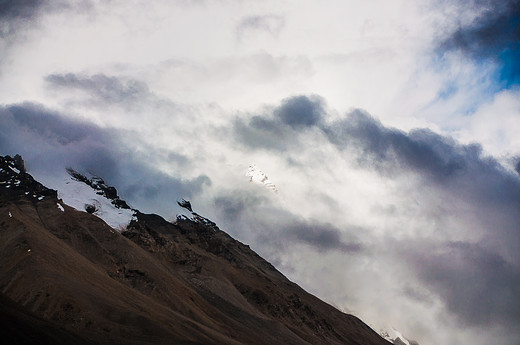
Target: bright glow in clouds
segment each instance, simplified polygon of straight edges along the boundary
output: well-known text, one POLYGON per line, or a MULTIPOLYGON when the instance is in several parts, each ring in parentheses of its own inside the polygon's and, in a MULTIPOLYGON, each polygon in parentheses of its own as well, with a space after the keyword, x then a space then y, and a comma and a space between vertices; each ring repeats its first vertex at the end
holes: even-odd
POLYGON ((103 177, 132 207, 174 218, 177 198, 189 198, 195 211, 210 218, 236 238, 248 244, 301 286, 341 309, 356 314, 376 330, 397 331, 421 344, 482 344, 517 345, 520 341, 520 216, 520 138, 520 100, 515 66, 506 61, 511 80, 504 81, 502 56, 516 52, 517 33, 501 23, 518 23, 519 1, 388 1, 203 1, 10 1, 0 4, 0 154, 22 153, 33 176, 50 181, 68 166, 103 177), (267 174, 279 192, 249 182, 245 174, 251 161, 267 174))

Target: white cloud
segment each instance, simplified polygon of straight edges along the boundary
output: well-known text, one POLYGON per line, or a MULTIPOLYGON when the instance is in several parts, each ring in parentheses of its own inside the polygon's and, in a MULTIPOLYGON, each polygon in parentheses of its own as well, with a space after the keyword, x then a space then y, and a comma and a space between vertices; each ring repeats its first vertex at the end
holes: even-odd
POLYGON ((520 139, 518 135, 520 131, 520 90, 504 90, 494 95, 493 99, 479 107, 473 114, 458 124, 459 130, 457 134, 461 141, 468 142, 473 141, 480 142, 489 153, 497 157, 507 158, 520 154, 520 139))
MULTIPOLYGON (((0 89, 4 104, 28 101, 37 102, 72 119, 83 119, 117 135, 118 150, 133 158, 127 167, 146 157, 147 167, 156 171, 161 181, 172 183, 171 190, 186 192, 186 184, 197 186, 191 200, 196 211, 212 219, 270 259, 291 278, 338 307, 355 313, 377 329, 391 325, 423 344, 497 343, 514 344, 507 338, 498 339, 493 326, 481 331, 458 323, 444 296, 414 271, 410 246, 425 249, 456 241, 485 245, 483 251, 502 252, 507 261, 515 257, 506 236, 510 212, 486 197, 494 185, 500 187, 500 169, 478 175, 476 168, 449 186, 429 181, 428 172, 407 161, 407 169, 383 164, 372 157, 363 165, 361 147, 334 144, 323 129, 341 122, 352 108, 362 108, 381 120, 384 126, 407 130, 423 126, 440 133, 451 133, 464 143, 480 142, 488 154, 509 158, 520 151, 518 90, 492 94, 494 63, 477 64, 455 52, 440 54, 435 47, 460 24, 470 23, 480 10, 467 10, 458 23, 460 7, 444 3, 441 7, 413 0, 356 2, 334 1, 205 1, 152 2, 133 1, 97 2, 78 11, 71 7, 42 13, 32 27, 28 25, 1 56, 0 89), (254 116, 270 117, 284 99, 299 95, 321 95, 325 111, 322 123, 301 127, 273 120, 279 131, 259 150, 238 141, 233 128, 237 122, 247 127, 254 116), (251 162, 256 162, 278 188, 278 195, 248 183, 244 173, 251 162), (331 239, 360 244, 360 250, 343 251, 330 247, 320 251, 319 243, 330 243, 331 239), (288 227, 291 222, 313 230, 309 237, 293 240, 298 233, 288 227), (283 252, 265 238, 272 235, 281 237, 283 252), (502 229, 495 242, 488 239, 494 228, 502 229), (211 184, 196 179, 204 175, 210 178, 211 184)), ((137 203, 159 205, 165 218, 172 216, 167 197, 154 185, 129 195, 137 203)), ((132 173, 123 172, 118 180, 128 188, 132 173)), ((388 160, 399 158, 398 143, 392 142, 394 151, 387 153, 388 160)), ((471 161, 468 154, 463 162, 482 163, 482 155, 471 161)), ((410 138, 403 132, 399 139, 410 138)))

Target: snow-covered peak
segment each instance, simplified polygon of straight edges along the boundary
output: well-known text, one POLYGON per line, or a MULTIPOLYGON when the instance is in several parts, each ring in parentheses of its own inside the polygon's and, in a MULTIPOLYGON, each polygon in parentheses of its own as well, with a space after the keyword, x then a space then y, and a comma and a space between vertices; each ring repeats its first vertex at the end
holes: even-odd
POLYGON ((275 185, 271 182, 269 180, 266 174, 262 171, 254 164, 250 164, 246 173, 246 176, 249 177, 249 181, 253 183, 256 183, 264 185, 267 188, 273 191, 273 192, 277 192, 277 189, 275 185))
POLYGON ((393 327, 392 328, 391 326, 389 331, 381 331, 380 334, 384 339, 395 345, 419 345, 417 341, 407 339, 406 337, 402 335, 402 333, 393 327))
POLYGON ((6 156, 0 156, 0 187, 9 192, 11 196, 22 196, 36 202, 56 197, 63 200, 55 205, 60 211, 65 212, 64 203, 80 211, 91 213, 102 219, 110 226, 119 231, 125 229, 132 219, 135 212, 126 203, 118 197, 116 189, 108 185, 99 177, 88 177, 71 169, 64 170, 60 173, 47 174, 38 177, 39 182, 26 172, 24 161, 20 155, 14 157, 6 156))
POLYGON ((65 174, 60 178, 52 180, 52 187, 58 191, 58 198, 63 200, 64 203, 80 211, 87 212, 92 214, 104 220, 111 227, 119 231, 124 230, 133 218, 135 211, 127 206, 126 203, 118 198, 114 188, 105 186, 103 179, 95 178, 90 179, 76 172, 73 174, 69 170, 69 175, 65 174), (112 199, 110 193, 103 192, 100 186, 104 188, 109 188, 109 192, 113 191, 117 197, 112 199))

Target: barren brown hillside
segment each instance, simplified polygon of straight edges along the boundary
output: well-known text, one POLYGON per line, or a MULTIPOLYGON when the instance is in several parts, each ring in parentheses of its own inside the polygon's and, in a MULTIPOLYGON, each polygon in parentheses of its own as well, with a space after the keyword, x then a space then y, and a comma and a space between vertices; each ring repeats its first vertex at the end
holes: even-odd
POLYGON ((1 324, 3 334, 9 334, 12 343, 38 343, 16 333, 14 329, 26 329, 25 334, 46 339, 47 343, 156 344, 342 344, 384 345, 388 343, 356 317, 341 312, 311 295, 289 280, 247 246, 235 240, 205 218, 181 219, 171 223, 156 215, 137 214, 137 221, 132 221, 126 230, 120 233, 95 216, 69 207, 57 199, 55 192, 40 185, 24 172, 9 171, 10 158, 2 158, 0 194, 0 288, 2 295, 2 318, 14 322, 1 324), (63 212, 57 204, 63 205, 63 212))

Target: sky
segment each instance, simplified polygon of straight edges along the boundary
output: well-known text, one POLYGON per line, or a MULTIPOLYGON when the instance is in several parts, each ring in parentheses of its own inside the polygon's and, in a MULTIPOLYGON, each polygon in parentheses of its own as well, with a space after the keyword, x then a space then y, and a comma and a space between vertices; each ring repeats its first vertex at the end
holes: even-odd
POLYGON ((367 1, 263 0, 125 0, 0 0, 0 154, 22 154, 31 175, 49 185, 69 167, 103 177, 134 208, 175 219, 177 198, 189 199, 195 211, 215 221, 221 228, 262 255, 290 279, 341 310, 358 316, 377 331, 394 328, 420 344, 519 345, 520 339, 520 135, 520 0, 371 0, 367 1), (248 165, 255 164, 277 188, 248 182, 248 165))

